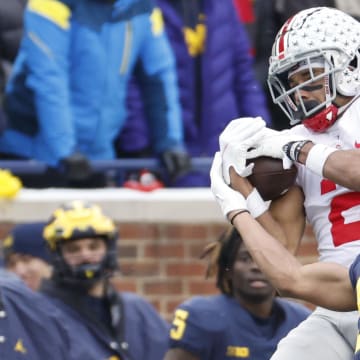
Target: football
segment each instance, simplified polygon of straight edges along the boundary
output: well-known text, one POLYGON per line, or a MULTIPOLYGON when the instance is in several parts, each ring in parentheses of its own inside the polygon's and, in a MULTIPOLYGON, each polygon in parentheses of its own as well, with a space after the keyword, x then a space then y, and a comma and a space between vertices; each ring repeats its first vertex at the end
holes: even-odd
POLYGON ((248 163, 254 162, 254 166, 251 174, 248 178, 252 185, 257 188, 258 191, 265 201, 275 199, 287 191, 295 182, 297 173, 297 169, 294 164, 290 169, 283 169, 282 160, 264 156, 247 160, 248 163))

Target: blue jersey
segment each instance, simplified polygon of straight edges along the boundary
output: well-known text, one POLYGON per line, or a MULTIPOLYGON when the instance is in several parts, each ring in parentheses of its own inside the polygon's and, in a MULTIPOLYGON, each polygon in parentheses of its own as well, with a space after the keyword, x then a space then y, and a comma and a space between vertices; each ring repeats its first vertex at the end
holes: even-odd
POLYGON ((43 360, 47 359, 56 360, 70 360, 66 353, 67 347, 66 336, 61 325, 62 319, 61 313, 44 297, 40 294, 36 293, 31 290, 21 282, 16 280, 0 277, 0 359, 5 360, 43 360))
POLYGON ((254 360, 268 360, 275 350, 278 342, 282 338, 308 316, 310 312, 307 308, 299 304, 280 299, 275 299, 274 305, 271 317, 267 319, 256 318, 238 304, 236 300, 225 295, 218 295, 207 297, 196 297, 180 305, 175 312, 175 316, 170 334, 170 348, 181 348, 194 354, 202 360, 224 360, 244 358, 254 360))
MULTIPOLYGON (((356 294, 358 309, 360 312, 360 302, 359 304, 360 296, 360 289, 359 285, 360 273, 360 255, 358 255, 354 262, 352 264, 349 270, 349 274, 352 285, 356 294)), ((358 334, 354 359, 356 360, 360 360, 360 334, 358 334)), ((360 318, 358 321, 358 327, 360 331, 360 318)))
POLYGON ((111 319, 112 329, 105 325, 105 321, 100 321, 98 316, 93 316, 96 311, 96 305, 89 307, 88 298, 77 294, 73 290, 68 291, 64 288, 59 288, 51 282, 44 282, 41 290, 62 313, 63 317, 63 325, 70 340, 67 349, 67 359, 77 360, 159 360, 163 358, 167 348, 168 340, 169 325, 162 319, 151 305, 138 295, 130 293, 117 294, 114 290, 106 300, 111 308, 111 319))

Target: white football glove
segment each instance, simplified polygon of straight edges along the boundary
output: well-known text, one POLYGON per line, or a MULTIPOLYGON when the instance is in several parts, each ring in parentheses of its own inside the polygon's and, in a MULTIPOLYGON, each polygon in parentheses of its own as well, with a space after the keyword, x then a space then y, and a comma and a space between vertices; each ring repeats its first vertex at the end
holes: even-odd
POLYGON ((223 165, 223 175, 226 183, 230 184, 229 168, 233 166, 235 170, 239 175, 244 177, 249 176, 252 172, 253 164, 246 165, 247 152, 249 148, 255 147, 259 142, 262 135, 262 131, 265 127, 265 122, 259 117, 254 118, 241 118, 231 121, 224 130, 219 137, 220 149, 223 165))
POLYGON ((219 205, 224 216, 227 217, 228 213, 234 210, 243 210, 247 209, 246 199, 238 192, 230 188, 224 181, 222 171, 222 161, 220 152, 217 152, 214 157, 214 158, 210 172, 211 185, 211 189, 217 202, 219 205))
POLYGON ((290 169, 294 161, 288 157, 283 150, 285 145, 291 142, 295 142, 299 141, 306 140, 304 137, 297 135, 293 134, 288 130, 278 131, 267 128, 261 130, 262 137, 260 141, 256 144, 253 145, 254 149, 250 150, 247 154, 247 159, 255 158, 261 156, 267 156, 275 158, 282 159, 283 163, 283 169, 290 169))

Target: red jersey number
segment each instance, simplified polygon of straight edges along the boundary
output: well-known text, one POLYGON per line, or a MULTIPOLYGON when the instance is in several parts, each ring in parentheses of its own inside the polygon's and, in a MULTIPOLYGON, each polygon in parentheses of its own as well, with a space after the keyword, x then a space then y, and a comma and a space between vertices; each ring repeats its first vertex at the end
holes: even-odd
MULTIPOLYGON (((333 240, 334 246, 336 247, 346 243, 360 239, 360 220, 356 221, 352 221, 347 223, 345 218, 343 212, 352 208, 356 206, 360 206, 360 192, 350 192, 348 193, 336 196, 332 200, 330 206, 330 212, 328 217, 331 224, 331 232, 333 240)), ((322 194, 329 192, 337 188, 329 186, 329 180, 322 180, 321 186, 322 190, 322 194), (330 191, 323 191, 325 187, 330 191)), ((360 219, 360 213, 359 216, 360 219)))

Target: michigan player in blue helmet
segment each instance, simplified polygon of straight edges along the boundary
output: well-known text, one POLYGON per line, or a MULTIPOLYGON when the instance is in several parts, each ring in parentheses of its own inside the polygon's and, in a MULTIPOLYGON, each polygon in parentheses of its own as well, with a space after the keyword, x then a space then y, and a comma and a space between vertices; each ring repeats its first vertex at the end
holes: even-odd
POLYGON ((217 287, 222 291, 220 295, 195 297, 181 304, 176 310, 170 333, 170 348, 165 356, 165 360, 208 360, 235 359, 244 358, 254 360, 268 360, 276 348, 278 342, 292 329, 304 320, 310 313, 309 309, 297 303, 281 299, 275 297, 275 290, 260 271, 247 250, 242 240, 235 229, 231 228, 220 237, 218 241, 211 244, 205 249, 204 255, 210 255, 211 259, 208 268, 208 275, 217 275, 217 287))
POLYGON ((67 359, 146 360, 157 360, 162 359, 166 350, 168 331, 168 325, 148 302, 135 294, 117 292, 111 284, 109 280, 117 269, 117 252, 116 248, 118 236, 116 227, 112 220, 103 214, 102 210, 98 206, 80 201, 72 201, 55 210, 44 229, 44 236, 52 253, 53 274, 50 280, 45 280, 40 290, 63 313, 63 325, 70 336, 67 359))

